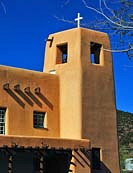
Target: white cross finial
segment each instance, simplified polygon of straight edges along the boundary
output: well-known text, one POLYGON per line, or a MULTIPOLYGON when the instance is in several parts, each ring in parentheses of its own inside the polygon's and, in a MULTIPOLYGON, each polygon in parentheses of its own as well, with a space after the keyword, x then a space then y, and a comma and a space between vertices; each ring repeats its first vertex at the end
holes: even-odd
POLYGON ((80 17, 80 13, 78 13, 78 17, 74 20, 77 21, 77 26, 79 29, 80 25, 80 20, 84 19, 82 18, 84 17, 80 17))

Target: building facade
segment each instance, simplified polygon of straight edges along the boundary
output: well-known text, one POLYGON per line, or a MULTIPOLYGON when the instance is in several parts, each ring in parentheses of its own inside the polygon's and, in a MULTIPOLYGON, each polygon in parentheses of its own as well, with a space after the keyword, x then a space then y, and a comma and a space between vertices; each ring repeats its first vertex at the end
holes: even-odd
POLYGON ((10 172, 20 173, 23 172, 31 173, 36 172, 55 173, 66 173, 70 172, 79 173, 119 173, 119 164, 118 149, 117 134, 116 113, 114 87, 111 53, 107 50, 111 48, 107 34, 82 28, 77 28, 49 35, 46 46, 44 72, 37 72, 1 66, 0 71, 0 144, 1 162, 3 173, 10 172))

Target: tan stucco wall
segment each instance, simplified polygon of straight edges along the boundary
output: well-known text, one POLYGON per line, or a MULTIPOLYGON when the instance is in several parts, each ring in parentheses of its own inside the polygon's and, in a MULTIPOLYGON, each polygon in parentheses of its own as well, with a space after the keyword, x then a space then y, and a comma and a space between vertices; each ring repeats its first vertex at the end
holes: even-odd
POLYGON ((31 71, 1 66, 0 69, 0 107, 4 107, 7 108, 6 119, 6 134, 8 135, 12 135, 43 136, 56 137, 60 136, 59 131, 59 87, 58 76, 54 75, 31 71), (47 121, 47 128, 38 129, 33 127, 33 111, 36 111, 47 112, 46 116, 45 121, 47 121), (14 86, 18 84, 20 84, 20 87, 23 94, 30 99, 33 104, 33 105, 29 104, 23 97, 16 92, 14 90, 14 86), (36 100, 31 99, 24 91, 25 87, 30 87, 31 93, 35 96, 36 100), (34 89, 37 87, 40 87, 42 95, 46 98, 44 99, 46 100, 42 99, 34 93, 34 89), (3 85, 7 83, 9 83, 10 90, 9 93, 3 89, 3 85), (23 105, 18 103, 20 101, 19 100, 23 102, 24 106, 23 105))
POLYGON ((83 71, 82 76, 82 129, 82 138, 89 139, 91 140, 92 147, 96 147, 101 148, 102 152, 102 161, 112 173, 118 173, 119 171, 118 146, 117 129, 115 100, 114 87, 113 74, 112 63, 112 59, 111 52, 104 50, 106 49, 110 49, 110 45, 108 37, 105 33, 96 32, 87 30, 88 29, 83 29, 82 32, 82 53, 81 51, 82 67, 83 71), (94 42, 98 43, 102 45, 101 54, 100 56, 101 62, 100 64, 92 64, 90 61, 90 42, 94 42))
MULTIPOLYGON (((59 77, 60 89, 60 123, 61 137, 66 137, 82 139, 90 139, 92 143, 92 147, 97 147, 101 148, 102 152, 102 161, 107 168, 113 173, 119 173, 119 166, 117 134, 116 115, 115 101, 114 88, 113 73, 112 66, 112 58, 111 53, 104 50, 105 49, 110 49, 110 45, 109 40, 107 34, 86 29, 80 28, 73 29, 50 35, 49 38, 53 38, 53 42, 51 48, 48 42, 46 46, 45 62, 45 66, 44 71, 48 72, 51 70, 56 70, 56 73, 59 77), (68 62, 64 64, 56 64, 56 45, 64 43, 68 43, 68 62), (100 64, 91 64, 90 57, 90 41, 102 44, 100 59, 100 64)), ((80 167, 77 171, 81 172, 80 167)))
POLYGON ((80 33, 80 29, 73 29, 71 30, 70 30, 59 33, 54 34, 49 36, 49 38, 53 38, 53 42, 52 47, 49 47, 49 43, 47 43, 46 48, 45 61, 44 68, 44 72, 48 72, 51 70, 56 70, 56 74, 59 76, 60 92, 60 133, 61 137, 66 138, 82 139, 81 138, 81 109, 82 105, 81 104, 81 88, 82 90, 81 79, 82 74, 81 71, 81 66, 80 53, 81 49, 80 46, 80 39, 81 35, 80 33), (68 62, 63 64, 56 64, 56 57, 57 53, 56 46, 64 43, 68 43, 68 62))

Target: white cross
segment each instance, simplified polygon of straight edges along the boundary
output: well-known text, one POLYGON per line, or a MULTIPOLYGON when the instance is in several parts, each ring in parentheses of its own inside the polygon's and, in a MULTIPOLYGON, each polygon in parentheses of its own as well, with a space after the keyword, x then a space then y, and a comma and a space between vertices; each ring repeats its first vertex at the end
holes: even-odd
POLYGON ((78 13, 78 17, 74 20, 77 21, 77 26, 79 29, 80 25, 80 20, 84 19, 82 18, 84 17, 80 17, 80 13, 78 13))

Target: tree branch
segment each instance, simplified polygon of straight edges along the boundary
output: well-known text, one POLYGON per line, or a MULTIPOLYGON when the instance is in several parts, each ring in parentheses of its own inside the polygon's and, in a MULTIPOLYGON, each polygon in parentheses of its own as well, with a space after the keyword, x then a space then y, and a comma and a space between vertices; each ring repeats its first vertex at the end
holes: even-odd
POLYGON ((6 8, 3 2, 0 0, 0 3, 3 9, 5 14, 6 14, 6 8))
MULTIPOLYGON (((89 6, 88 5, 85 0, 82 0, 83 3, 85 7, 91 10, 92 10, 97 13, 101 15, 107 20, 111 23, 119 27, 126 29, 133 29, 133 27, 128 25, 124 25, 120 23, 118 23, 109 18, 103 11, 100 11, 93 7, 89 6)), ((100 0, 100 1, 101 1, 102 0, 100 0)), ((101 8, 101 7, 100 6, 100 8, 101 8)))

